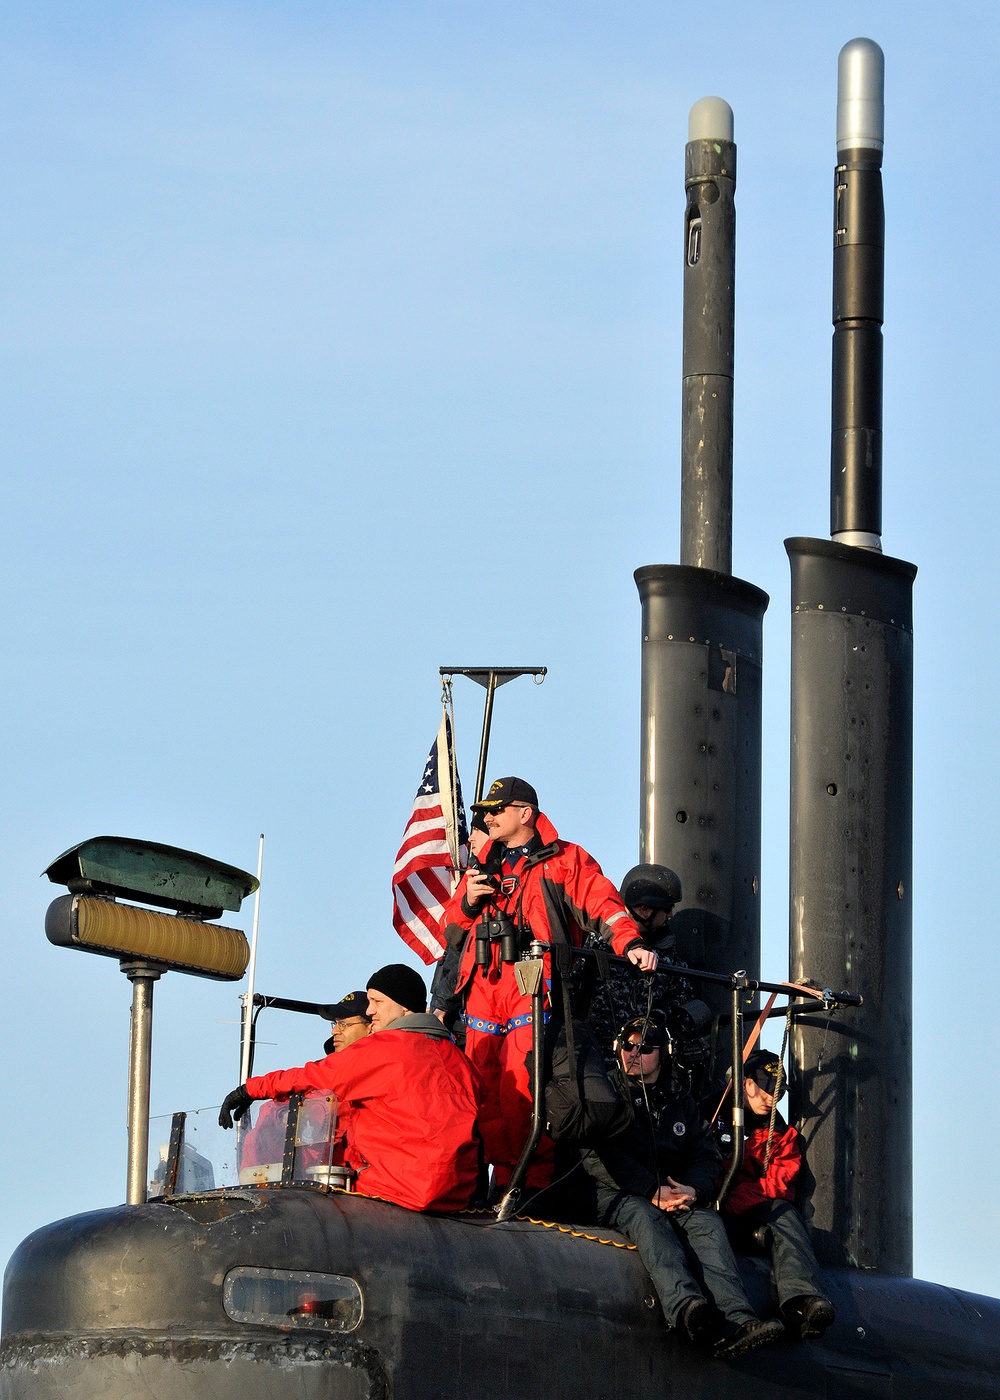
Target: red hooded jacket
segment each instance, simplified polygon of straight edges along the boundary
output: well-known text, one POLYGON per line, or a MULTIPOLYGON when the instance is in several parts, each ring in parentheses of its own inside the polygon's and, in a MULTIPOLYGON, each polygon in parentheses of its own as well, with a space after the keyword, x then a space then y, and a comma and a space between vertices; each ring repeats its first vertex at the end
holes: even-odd
MULTIPOLYGON (((498 895, 495 906, 530 928, 532 934, 541 941, 582 945, 586 933, 597 933, 609 943, 615 953, 621 954, 643 941, 612 882, 603 873, 597 862, 581 847, 561 840, 549 819, 539 811, 535 830, 543 845, 522 859, 512 872, 519 877, 519 887, 508 896, 498 895)), ((463 877, 440 919, 443 937, 452 946, 459 946, 481 915, 465 902, 466 876, 463 877)), ((469 938, 463 951, 455 991, 461 991, 472 975, 475 964, 475 941, 469 938)), ((486 866, 493 848, 492 841, 481 851, 478 864, 486 866)))
POLYGON ((799 1133, 777 1115, 771 1146, 771 1153, 766 1172, 764 1168, 767 1140, 767 1126, 755 1127, 747 1135, 741 1169, 724 1203, 725 1213, 739 1215, 764 1202, 779 1199, 794 1201, 796 1183, 802 1161, 799 1133))
POLYGON ((469 1059, 456 1047, 436 1017, 416 1015, 400 1018, 396 1028, 377 1032, 320 1061, 248 1079, 245 1089, 255 1100, 316 1088, 336 1093, 340 1122, 346 1118, 346 1162, 358 1171, 357 1193, 382 1198, 413 1210, 460 1211, 469 1206, 478 1178, 479 1140, 476 1122, 480 1098, 479 1078, 469 1059))

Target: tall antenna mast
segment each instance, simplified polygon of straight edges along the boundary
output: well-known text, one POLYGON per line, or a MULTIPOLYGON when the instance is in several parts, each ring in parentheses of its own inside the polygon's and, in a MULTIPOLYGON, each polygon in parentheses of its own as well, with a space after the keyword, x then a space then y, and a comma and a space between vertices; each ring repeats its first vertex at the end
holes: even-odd
POLYGON ((247 988, 242 997, 240 1083, 245 1083, 249 1074, 252 1043, 252 1021, 261 892, 260 887, 265 836, 261 832, 259 839, 257 871, 257 886, 255 894, 247 988))

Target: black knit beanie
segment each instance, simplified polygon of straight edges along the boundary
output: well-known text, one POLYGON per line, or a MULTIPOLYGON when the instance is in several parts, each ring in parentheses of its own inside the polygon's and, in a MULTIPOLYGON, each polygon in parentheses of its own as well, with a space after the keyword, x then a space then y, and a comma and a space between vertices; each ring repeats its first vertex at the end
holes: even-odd
POLYGON ((404 964, 390 964, 376 971, 367 982, 367 990, 374 990, 381 993, 411 1012, 424 1012, 427 1004, 427 994, 425 984, 417 972, 404 964))

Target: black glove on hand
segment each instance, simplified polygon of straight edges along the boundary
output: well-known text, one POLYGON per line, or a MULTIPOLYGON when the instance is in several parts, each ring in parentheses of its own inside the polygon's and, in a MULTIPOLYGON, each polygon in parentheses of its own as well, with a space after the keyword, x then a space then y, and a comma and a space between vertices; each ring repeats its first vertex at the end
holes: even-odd
POLYGON ((221 1107, 218 1122, 223 1129, 232 1129, 234 1122, 240 1122, 254 1100, 248 1093, 245 1086, 242 1084, 227 1095, 221 1107))

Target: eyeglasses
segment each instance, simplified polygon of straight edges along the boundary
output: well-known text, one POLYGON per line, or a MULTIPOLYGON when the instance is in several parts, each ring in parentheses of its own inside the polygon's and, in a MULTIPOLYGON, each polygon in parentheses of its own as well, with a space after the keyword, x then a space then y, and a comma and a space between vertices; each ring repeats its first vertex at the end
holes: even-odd
POLYGON ((661 1050, 662 1046, 655 1044, 629 1042, 626 1047, 626 1051, 645 1055, 661 1050))
POLYGON ((342 1029, 357 1023, 368 1024, 368 1018, 360 1015, 333 1021, 332 1025, 334 1029, 342 1029))

